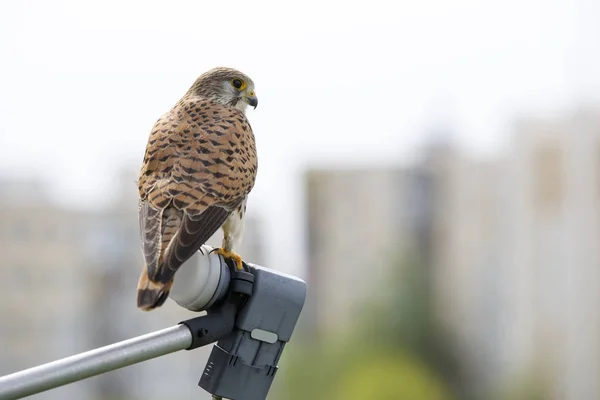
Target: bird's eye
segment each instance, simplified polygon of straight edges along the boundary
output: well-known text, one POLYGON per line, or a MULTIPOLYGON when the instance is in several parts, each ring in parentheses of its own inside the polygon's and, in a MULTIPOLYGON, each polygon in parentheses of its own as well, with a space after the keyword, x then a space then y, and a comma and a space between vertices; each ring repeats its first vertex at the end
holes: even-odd
POLYGON ((236 78, 231 81, 232 86, 237 89, 239 90, 243 90, 244 89, 246 85, 244 81, 240 79, 236 78))

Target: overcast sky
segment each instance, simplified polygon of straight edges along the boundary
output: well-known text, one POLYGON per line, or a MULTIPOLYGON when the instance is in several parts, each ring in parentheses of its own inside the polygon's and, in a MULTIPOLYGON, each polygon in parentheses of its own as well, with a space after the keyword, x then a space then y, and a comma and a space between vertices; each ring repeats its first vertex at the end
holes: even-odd
POLYGON ((248 114, 257 138, 260 164, 258 180, 248 207, 267 218, 267 240, 278 245, 268 254, 273 265, 292 260, 288 266, 269 265, 292 272, 300 265, 299 172, 306 163, 377 164, 408 160, 431 126, 442 124, 452 128, 456 139, 471 152, 486 154, 503 144, 510 132, 511 119, 516 113, 556 110, 600 94, 600 7, 591 0, 514 0, 339 1, 191 1, 9 1, 0 2, 0 176, 39 174, 52 181, 55 194, 72 204, 94 204, 107 198, 117 169, 124 164, 139 168, 150 129, 157 118, 179 99, 199 74, 217 65, 236 67, 254 78, 260 105, 248 114))

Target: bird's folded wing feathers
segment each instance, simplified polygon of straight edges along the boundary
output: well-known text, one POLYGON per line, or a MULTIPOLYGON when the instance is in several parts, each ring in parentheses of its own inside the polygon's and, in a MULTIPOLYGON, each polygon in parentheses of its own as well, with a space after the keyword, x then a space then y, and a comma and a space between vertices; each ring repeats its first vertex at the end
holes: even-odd
POLYGON ((210 206, 195 219, 191 219, 189 215, 185 215, 183 221, 179 230, 167 249, 163 259, 163 272, 169 275, 174 274, 177 268, 187 260, 213 235, 226 220, 230 212, 223 208, 218 206, 210 206))

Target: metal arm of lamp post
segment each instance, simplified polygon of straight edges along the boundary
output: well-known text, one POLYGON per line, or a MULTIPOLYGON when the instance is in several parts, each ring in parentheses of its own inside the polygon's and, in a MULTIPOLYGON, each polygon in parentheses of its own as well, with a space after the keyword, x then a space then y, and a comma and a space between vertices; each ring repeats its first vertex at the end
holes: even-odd
POLYGON ((235 271, 218 255, 210 252, 210 247, 204 245, 202 250, 179 270, 170 297, 183 307, 193 311, 207 311, 206 315, 184 321, 175 326, 0 377, 0 400, 9 400, 21 398, 181 350, 190 350, 216 342, 199 382, 200 386, 216 397, 250 400, 265 400, 277 370, 277 364, 285 345, 290 339, 306 297, 306 283, 297 278, 255 265, 246 264, 250 272, 235 271))

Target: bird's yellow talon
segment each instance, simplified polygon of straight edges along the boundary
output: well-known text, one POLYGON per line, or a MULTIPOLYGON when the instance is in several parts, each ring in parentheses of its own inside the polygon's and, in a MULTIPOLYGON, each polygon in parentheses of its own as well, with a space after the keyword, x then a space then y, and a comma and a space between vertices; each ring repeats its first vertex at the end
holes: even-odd
POLYGON ((225 258, 228 258, 234 260, 236 264, 236 268, 239 272, 243 270, 243 265, 241 256, 231 251, 228 251, 222 248, 219 248, 214 250, 216 253, 221 255, 225 258))

